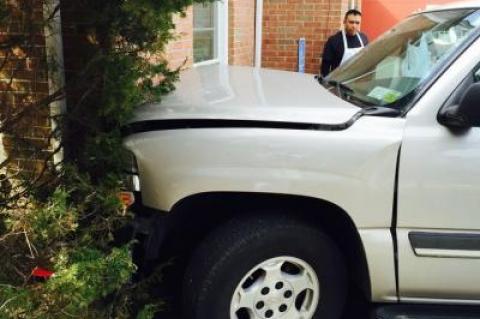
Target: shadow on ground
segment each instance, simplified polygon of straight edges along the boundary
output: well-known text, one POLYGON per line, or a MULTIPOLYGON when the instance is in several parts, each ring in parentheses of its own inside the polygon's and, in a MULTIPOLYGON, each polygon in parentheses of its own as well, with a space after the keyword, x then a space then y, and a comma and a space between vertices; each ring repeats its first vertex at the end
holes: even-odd
MULTIPOLYGON (((344 315, 341 319, 371 319, 371 312, 372 310, 369 304, 363 299, 358 297, 360 294, 356 289, 352 290, 348 300, 344 315)), ((173 297, 164 294, 163 299, 167 302, 169 309, 166 309, 158 314, 155 319, 180 319, 179 308, 180 306, 175 302, 173 297)))

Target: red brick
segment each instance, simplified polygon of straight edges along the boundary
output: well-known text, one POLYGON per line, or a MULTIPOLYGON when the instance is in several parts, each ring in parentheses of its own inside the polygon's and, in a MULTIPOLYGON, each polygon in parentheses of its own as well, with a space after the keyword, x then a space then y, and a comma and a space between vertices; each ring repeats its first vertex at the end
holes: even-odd
POLYGON ((0 118, 7 119, 22 110, 28 110, 26 114, 9 133, 24 139, 20 143, 5 133, 0 141, 0 147, 4 148, 7 156, 11 157, 12 161, 6 169, 11 172, 15 172, 19 169, 38 170, 38 165, 31 159, 38 154, 32 154, 34 148, 39 148, 44 150, 37 155, 43 157, 47 156, 50 150, 49 142, 45 137, 49 136, 51 132, 49 120, 49 110, 47 106, 34 108, 30 111, 27 109, 37 104, 49 94, 47 71, 45 42, 43 24, 43 0, 17 0, 16 3, 23 5, 28 4, 33 10, 28 14, 17 8, 12 8, 13 16, 8 22, 0 27, 0 37, 2 41, 7 41, 11 38, 28 35, 31 41, 30 45, 20 45, 7 51, 5 50, 0 53, 2 65, 4 57, 9 56, 9 61, 4 64, 0 74, 0 98, 2 105, 0 112, 0 118), (22 164, 18 164, 23 157, 22 164))
POLYGON ((255 39, 255 0, 229 0, 229 63, 237 65, 253 65, 254 61, 255 39))
POLYGON ((336 0, 338 1, 325 0, 321 1, 317 0, 264 0, 263 42, 262 47, 262 66, 272 68, 278 68, 288 70, 296 70, 297 66, 297 40, 302 37, 306 38, 306 71, 312 73, 317 73, 320 66, 320 59, 324 44, 328 37, 340 28, 343 17, 343 11, 346 11, 348 4, 348 0, 336 0), (287 59, 283 62, 277 61, 279 57, 284 57, 287 59))
POLYGON ((179 15, 175 16, 174 21, 176 28, 175 33, 176 39, 168 44, 165 51, 166 53, 165 57, 169 62, 169 66, 172 68, 176 68, 182 66, 187 67, 193 65, 193 11, 191 7, 187 10, 185 18, 179 15))

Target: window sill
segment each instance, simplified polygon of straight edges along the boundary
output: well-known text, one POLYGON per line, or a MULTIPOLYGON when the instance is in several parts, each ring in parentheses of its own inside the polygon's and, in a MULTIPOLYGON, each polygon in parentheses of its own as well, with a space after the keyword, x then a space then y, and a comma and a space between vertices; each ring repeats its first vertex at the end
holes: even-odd
POLYGON ((219 64, 221 62, 217 59, 212 59, 214 60, 209 60, 196 63, 193 64, 193 67, 199 67, 209 65, 215 64, 219 64))

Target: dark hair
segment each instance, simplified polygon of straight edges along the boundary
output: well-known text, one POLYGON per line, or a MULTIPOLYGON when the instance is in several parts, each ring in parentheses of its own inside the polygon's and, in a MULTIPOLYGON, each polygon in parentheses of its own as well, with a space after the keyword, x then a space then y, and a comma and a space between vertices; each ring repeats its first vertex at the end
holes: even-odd
POLYGON ((348 18, 346 17, 350 15, 360 16, 362 15, 360 11, 356 9, 351 9, 347 11, 344 17, 344 19, 348 18))

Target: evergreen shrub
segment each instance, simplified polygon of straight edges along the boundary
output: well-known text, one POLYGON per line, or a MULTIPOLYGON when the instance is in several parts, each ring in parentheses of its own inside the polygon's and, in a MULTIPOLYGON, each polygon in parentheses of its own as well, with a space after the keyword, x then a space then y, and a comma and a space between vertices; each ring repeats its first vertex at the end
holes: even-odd
MULTIPOLYGON (((174 14, 184 15, 185 9, 194 2, 200 2, 209 0, 62 0, 42 21, 38 21, 38 9, 56 2, 52 0, 0 0, 0 78, 9 83, 4 90, 14 92, 13 81, 4 78, 9 61, 28 58, 29 54, 39 49, 35 40, 47 30, 54 30, 55 16, 59 9, 74 19, 64 22, 69 32, 78 35, 83 49, 74 57, 81 67, 67 77, 66 85, 44 98, 24 101, 14 106, 5 103, 0 108, 0 133, 12 140, 15 146, 0 167, 4 172, 0 179, 0 318, 136 318, 143 319, 152 318, 162 305, 149 294, 148 287, 153 281, 136 282, 131 279, 136 270, 131 253, 132 243, 117 246, 113 240, 116 232, 133 218, 116 196, 122 188, 123 170, 127 156, 122 148, 121 127, 131 119, 135 108, 142 103, 161 100, 163 95, 173 90, 179 71, 170 69, 161 56, 167 42, 173 39, 174 24, 172 18, 174 14), (32 144, 24 137, 31 115, 48 113, 51 104, 66 98, 67 110, 62 114, 51 114, 50 120, 55 124, 48 140, 59 140, 59 144, 45 156, 45 147, 32 144), (42 169, 29 173, 9 174, 9 168, 19 155, 43 162, 42 169), (52 270, 55 275, 45 280, 33 280, 32 271, 37 266, 52 270), (60 152, 64 154, 61 162, 54 162, 52 157, 60 152)), ((57 70, 58 61, 44 59, 51 71, 57 70)))

